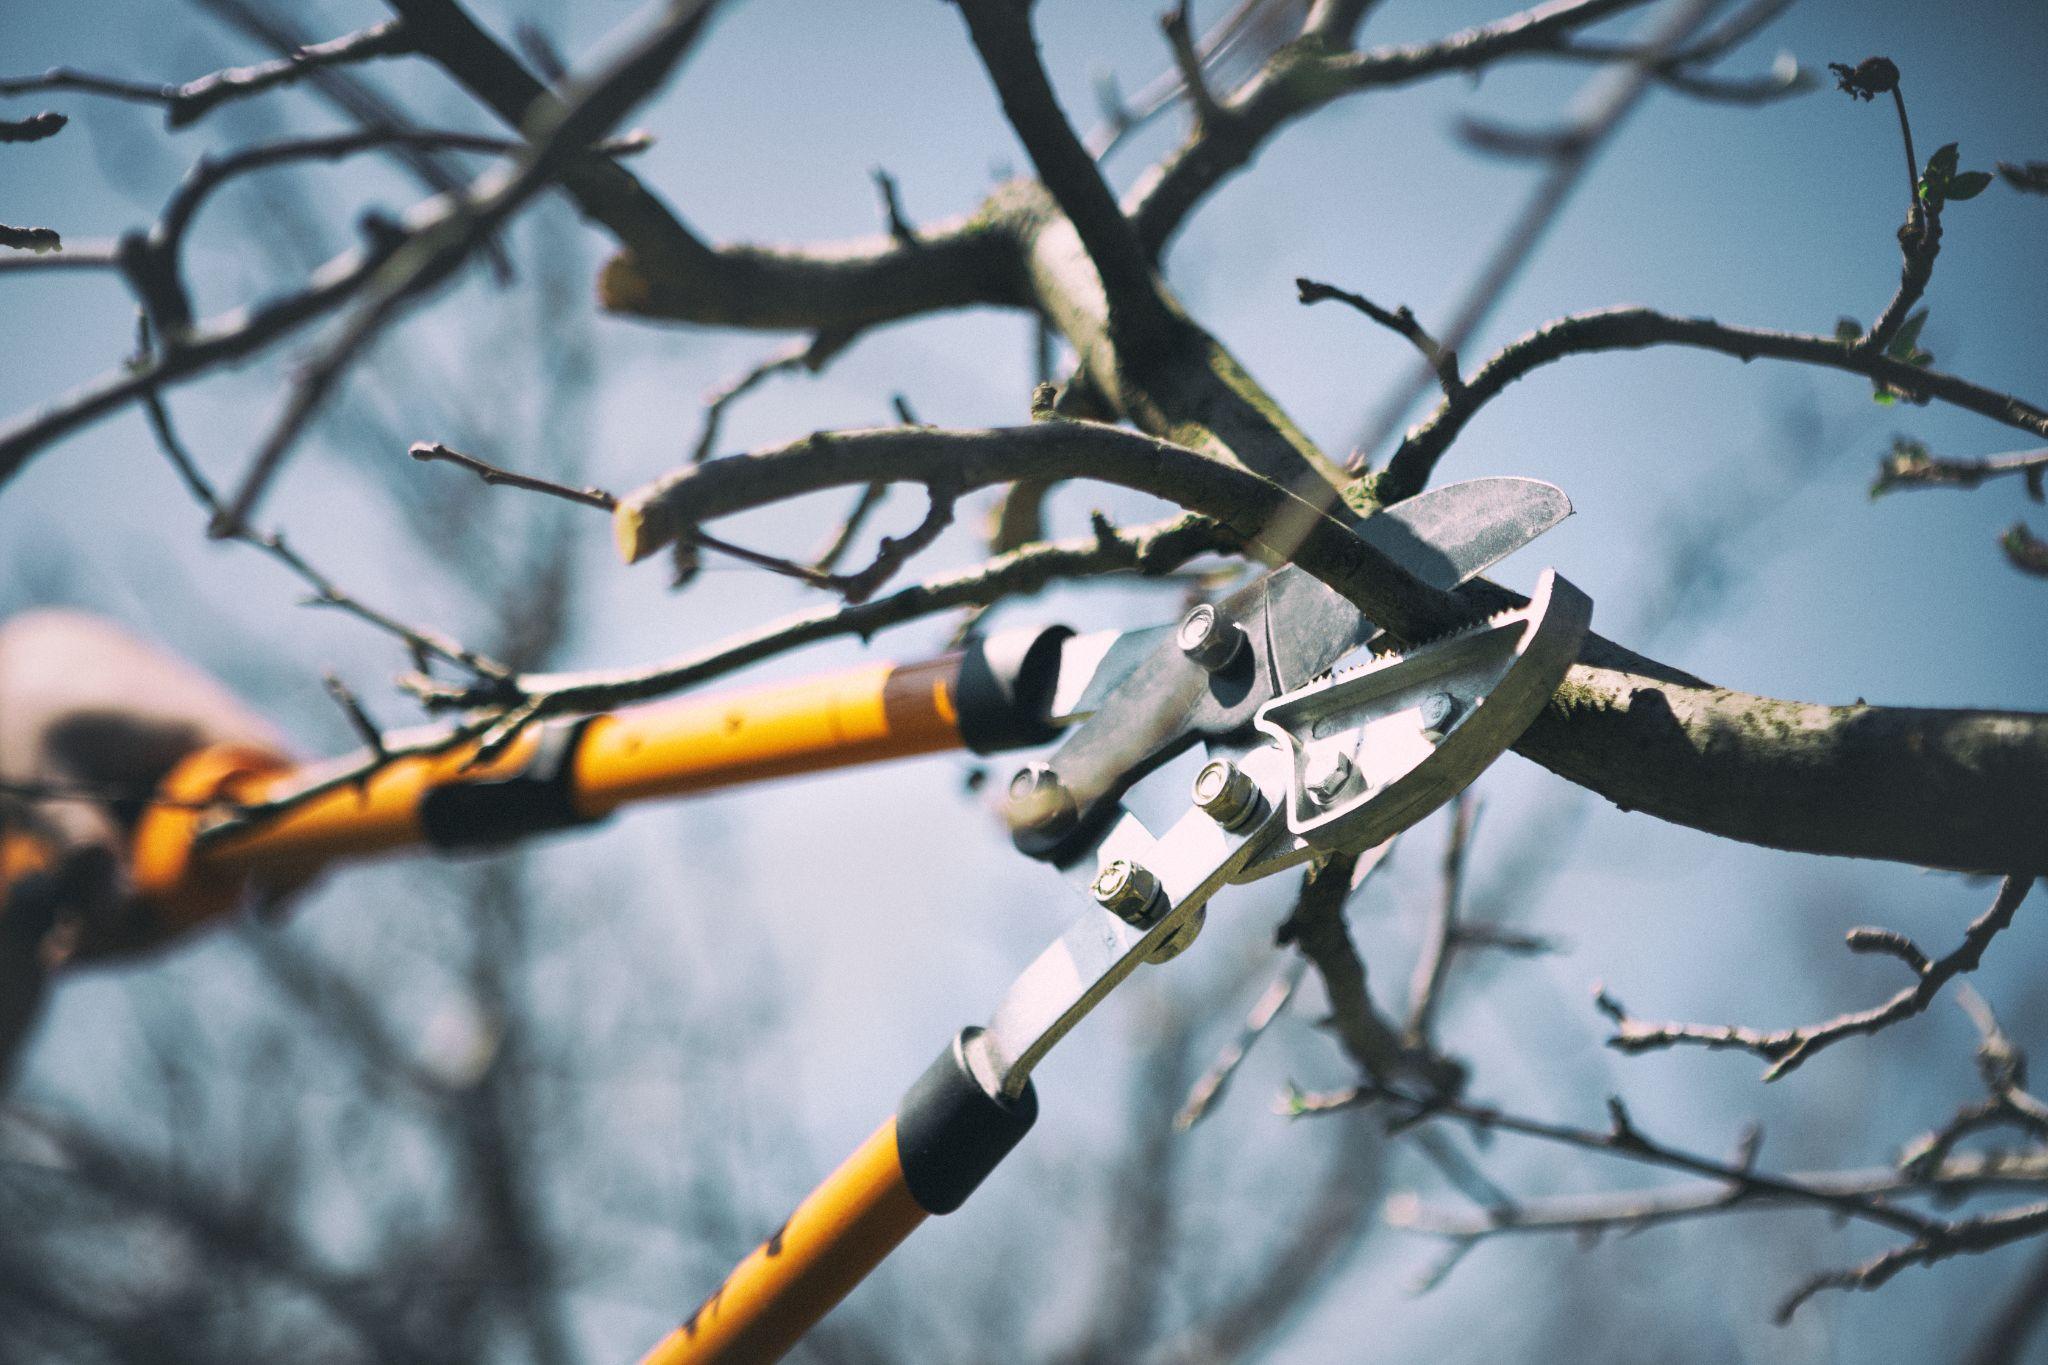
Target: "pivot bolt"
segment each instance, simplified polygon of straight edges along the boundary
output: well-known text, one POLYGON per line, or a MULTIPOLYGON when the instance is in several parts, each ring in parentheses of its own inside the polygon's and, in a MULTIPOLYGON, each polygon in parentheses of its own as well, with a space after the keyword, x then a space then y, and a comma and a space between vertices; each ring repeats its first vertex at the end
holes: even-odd
POLYGON ((1184 653, 1207 671, 1216 672, 1228 666, 1238 653, 1245 640, 1244 630, 1234 623, 1221 620, 1213 604, 1204 603, 1194 606, 1182 619, 1177 632, 1177 643, 1184 653))
POLYGON ((1195 777, 1192 789, 1193 804, 1226 830, 1235 830, 1246 824, 1256 811, 1262 799, 1256 784, 1229 759, 1217 759, 1206 764, 1195 777))
POLYGON ((1103 907, 1135 927, 1145 928, 1157 919, 1161 903, 1161 886, 1156 876, 1144 867, 1125 859, 1115 859, 1102 866, 1091 887, 1092 895, 1103 907))
POLYGON ((1433 743, 1442 741, 1461 709, 1458 700, 1449 692, 1436 692, 1426 696, 1418 708, 1423 737, 1433 743))
POLYGON ((1072 824, 1077 814, 1075 803, 1056 773, 1046 763, 1034 762, 1023 766, 1013 774, 1008 787, 1008 809, 1010 821, 1017 827, 1055 835, 1072 824))
POLYGON ((1304 762, 1303 783, 1308 799, 1312 804, 1323 807, 1332 806, 1350 792, 1359 776, 1349 756, 1339 750, 1327 749, 1310 753, 1304 762))

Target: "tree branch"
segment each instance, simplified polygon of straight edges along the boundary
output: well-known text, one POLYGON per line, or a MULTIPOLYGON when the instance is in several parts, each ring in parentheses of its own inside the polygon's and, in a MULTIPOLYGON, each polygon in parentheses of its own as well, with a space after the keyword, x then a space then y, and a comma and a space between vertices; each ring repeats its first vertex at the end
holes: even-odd
POLYGON ((1670 345, 1703 349, 1747 361, 1760 357, 1817 365, 1865 376, 1918 400, 1938 399, 2038 436, 2048 436, 2048 411, 2011 395, 1999 393, 1946 373, 1859 351, 1853 343, 1830 337, 1733 326, 1707 318, 1680 318, 1636 306, 1569 315, 1548 323, 1503 347, 1468 377, 1460 399, 1445 399, 1430 416, 1411 429, 1381 475, 1380 495, 1394 501, 1424 487, 1436 463, 1476 412, 1513 382, 1541 366, 1569 356, 1670 345))
POLYGON ((1899 958, 1916 974, 1916 981, 1883 1004, 1814 1024, 1769 1033, 1735 1025, 1652 1024, 1630 1018, 1619 1003, 1603 991, 1595 997, 1598 1008, 1616 1022, 1617 1032, 1607 1040, 1609 1046, 1631 1055, 1689 1043, 1713 1050, 1737 1048, 1770 1061, 1764 1080, 1779 1080, 1817 1052, 1847 1037, 1871 1034, 1925 1011, 1949 980, 1976 969, 1992 939, 2008 926, 2033 884, 2032 876, 2007 876, 1990 907, 1970 925, 1957 949, 1932 961, 1914 945, 1891 931, 1856 929, 1847 936, 1852 952, 1880 952, 1899 958))
POLYGON ((525 129, 531 143, 510 167, 489 173, 464 192, 444 199, 407 236, 366 291, 366 297, 339 333, 297 373, 283 412, 251 460, 243 480, 228 503, 227 521, 236 523, 250 516, 284 459, 347 368, 404 307, 448 278, 504 221, 572 165, 591 159, 590 148, 665 81, 701 34, 718 0, 670 0, 662 18, 587 80, 576 82, 565 101, 536 110, 525 129))
POLYGON ((0 80, 0 96, 12 96, 43 90, 66 90, 165 106, 168 126, 174 129, 189 125, 223 103, 296 82, 319 69, 412 53, 418 49, 403 21, 393 20, 326 42, 304 46, 270 62, 218 71, 182 84, 153 84, 97 75, 59 67, 37 76, 0 80))
POLYGON ((1163 341, 1172 322, 1155 286, 1151 262, 1095 165, 1057 103, 1038 54, 1027 7, 1010 0, 955 0, 1002 104, 1005 115, 1023 143, 1047 191, 1074 228, 1106 296, 1110 332, 1120 346, 1135 352, 1163 341))

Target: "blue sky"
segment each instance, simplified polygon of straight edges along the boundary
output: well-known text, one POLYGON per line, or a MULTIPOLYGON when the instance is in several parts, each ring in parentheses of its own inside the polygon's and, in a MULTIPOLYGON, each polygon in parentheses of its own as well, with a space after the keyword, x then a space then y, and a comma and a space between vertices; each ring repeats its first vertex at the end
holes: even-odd
MULTIPOLYGON (((2039 709, 2048 667, 2048 585, 2010 571, 1993 539, 2018 517, 2048 531, 2017 485, 1868 499, 1868 481, 1895 434, 1956 456, 2025 448, 2022 434, 1956 410, 1879 408, 1854 376, 1656 350, 1548 366, 1488 407, 1445 460, 1440 477, 1531 474, 1563 485, 1578 515, 1503 571, 1522 586, 1550 563, 1593 594, 1602 631, 1730 687, 1811 700, 2039 709), (1719 587, 1673 606, 1667 567, 1682 542, 1719 587)), ((1492 886, 1504 911, 1572 943, 1568 954, 1476 976, 1447 1024, 1487 1096, 1594 1123, 1605 1091, 1624 1089, 1643 1123, 1723 1148, 1748 1114, 1766 1116, 1777 1161, 1871 1165, 1969 1091, 1969 1026, 1943 1006, 1896 1049, 1853 1043, 1766 1092, 1749 1062, 1713 1055, 1615 1061, 1585 997, 1596 979, 1651 1016, 1786 1024, 1876 1000, 1897 973, 1839 948, 1849 924, 1882 921, 1943 947, 1990 893, 1950 877, 1748 849, 1616 810, 1513 758, 1487 777, 1477 879, 1569 809, 1583 816, 1540 882, 1492 886)), ((940 759, 782 786, 628 820, 550 865, 664 870, 630 932, 680 938, 711 961, 774 962, 778 1046, 814 1153, 857 1140, 950 1030, 979 1016, 1066 913, 1051 880, 1019 864, 984 809, 959 794, 964 761, 940 759), (671 880, 679 847, 706 850, 671 880)), ((1338 104, 1287 130, 1191 222, 1167 263, 1170 282, 1319 442, 1339 455, 1411 359, 1402 344, 1342 309, 1295 304, 1296 274, 1445 317, 1518 203, 1532 172, 1462 150, 1450 130, 1463 113, 1538 124, 1562 110, 1589 70, 1529 63, 1338 104)), ((1804 331, 1875 315, 1895 285, 1904 190, 1891 110, 1826 92, 1752 111, 1654 95, 1595 167, 1466 359, 1563 312, 1626 303, 1804 331)), ((637 169, 709 236, 798 241, 874 233, 873 166, 887 167, 919 220, 970 210, 1000 169, 1024 166, 949 5, 750 0, 726 17, 672 90, 637 119, 659 138, 637 169)), ((0 499, 0 552, 10 603, 55 598, 89 603, 235 674, 320 753, 349 743, 318 687, 327 664, 371 684, 394 667, 390 649, 347 623, 297 609, 295 585, 244 549, 211 546, 132 413, 46 452, 0 499)), ((1785 47, 1810 67, 1884 52, 1899 63, 1921 153, 1955 140, 1965 167, 2048 156, 2048 31, 2037 6, 1806 2, 1726 63, 1749 73, 1785 47)), ((1653 1233, 1599 1264, 1681 1325, 1736 1318, 1730 1341, 1786 1359, 1868 1358, 1874 1342, 1937 1339, 1964 1301, 2023 1255, 1908 1274, 1883 1296, 1821 1302, 1786 1336, 1752 1324, 1798 1270, 1868 1254, 1868 1238, 1787 1214, 1777 1243, 1706 1229, 1653 1233)), ((1022 421, 1029 386, 1027 326, 1016 317, 962 314, 888 329, 817 378, 779 381, 732 415, 722 447, 733 452, 821 427, 883 422, 892 391, 945 425, 1022 421)), ((2048 206, 1998 187, 1950 210, 1923 341, 1944 367, 2039 400, 2048 206)), ((1428 1249, 1382 1236, 1294 1339, 1303 1359, 1348 1355, 1368 1322, 1375 1352, 1527 1350, 1500 1296, 1541 1293, 1565 1242, 1486 1246, 1440 1291, 1415 1301, 1401 1287, 1428 1249)), ((192 154, 238 140, 236 115, 166 139, 146 110, 51 96, 77 123, 51 144, 9 149, 0 218, 99 237, 146 219, 192 154)), ((592 477, 622 488, 678 464, 696 435, 698 392, 760 356, 775 340, 601 321, 592 477)), ((463 601, 389 525, 388 469, 405 455, 327 439, 295 463, 270 510, 301 547, 366 596, 435 618, 463 601)), ((1032 1159, 904 1252, 909 1276, 961 1259, 1088 1146, 1146 1007, 1142 990, 1089 1025, 1041 1074, 1047 1105, 1032 1159)), ((593 519, 577 662, 619 664, 682 650, 800 604, 785 582, 733 572, 672 598, 655 568, 622 569, 593 519)), ((173 78, 255 55, 193 13, 130 1, 11 14, 9 70, 68 63, 173 78)), ((113 281, 83 274, 0 280, 15 343, 0 376, 0 409, 17 413, 115 363, 129 342, 129 305, 113 281)), ((1100 70, 1136 90, 1164 64, 1152 1, 1043 0, 1038 29, 1063 99, 1084 114, 1100 70)), ((519 400, 503 327, 537 325, 472 277, 408 324, 458 406, 519 400)), ((233 470, 279 401, 280 356, 180 394, 178 414, 218 470, 233 470)), ((1430 824, 1398 861, 1358 931, 1381 980, 1403 981, 1441 833, 1430 824)), ((226 196, 201 223, 194 272, 203 310, 230 306, 275 277, 246 239, 252 201, 226 196)), ((2023 1043, 2038 1042, 2048 1016, 2022 989, 2047 941, 2023 920, 1987 963, 1983 987, 2023 1043)), ((532 18, 578 54, 635 13, 628 5, 478 4, 499 33, 532 18)), ((1055 594, 1007 612, 1094 627, 1164 614, 1168 594, 1120 588, 1055 594)), ((1502 1150, 1499 1175, 1525 1194, 1635 1179, 1542 1151, 1502 1150)), ((366 162, 319 174, 339 231, 359 205, 408 203, 412 186, 366 162)), ((1502 10, 1390 0, 1367 41, 1421 40, 1502 10)), ((425 120, 479 124, 449 83, 412 63, 378 73, 425 120)), ((1209 949, 1218 963, 1270 932, 1273 898, 1246 893, 1209 949)), ((836 507, 807 503, 805 527, 754 517, 741 530, 808 546, 836 507)), ((1073 524, 1093 505, 1139 516, 1136 496, 1075 486, 1056 505, 1073 524)), ((944 640, 940 623, 886 635, 874 654, 912 658, 944 640)), ((1278 1119, 1251 1117, 1249 1164, 1293 1151, 1278 1119)), ((322 3, 307 26, 337 32, 378 17, 370 4, 322 3)), ((594 1306, 592 1341, 630 1342, 642 1319, 594 1306)), ((99 982, 70 991, 59 1017, 88 1032, 99 982)), ((856 658, 849 645, 770 664, 763 677, 856 658)), ((331 121, 313 100, 293 93, 273 102, 300 127, 331 121)), ((1163 144, 1155 135, 1111 163, 1125 184, 1163 144)), ((802 1159, 760 1191, 769 1207, 802 1189, 802 1159)), ((719 1101, 775 1113, 789 1093, 740 1090, 719 1101)), ((325 892, 308 916, 350 914, 346 887, 325 892)), ((973 556, 966 528, 941 543, 935 564, 973 556)), ((1340 1079, 1334 1051, 1302 1083, 1340 1079)))

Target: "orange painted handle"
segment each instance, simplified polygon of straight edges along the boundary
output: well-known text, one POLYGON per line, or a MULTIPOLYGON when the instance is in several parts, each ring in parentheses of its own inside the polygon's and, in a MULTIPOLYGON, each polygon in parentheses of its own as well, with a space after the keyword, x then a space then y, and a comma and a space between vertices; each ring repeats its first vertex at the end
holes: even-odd
MULTIPOLYGON (((576 748, 569 786, 578 814, 595 819, 628 802, 956 747, 961 743, 952 691, 960 656, 901 666, 881 664, 713 697, 628 708, 592 721, 576 748)), ((332 860, 423 843, 420 804, 429 791, 444 784, 498 779, 520 771, 533 755, 539 732, 530 730, 491 763, 471 768, 474 746, 394 760, 366 781, 327 792, 257 827, 202 848, 194 841, 209 816, 199 811, 157 804, 145 813, 135 840, 136 885, 166 921, 183 927, 229 909, 252 880, 270 888, 295 886, 332 860)), ((285 770, 273 758, 235 749, 208 749, 187 758, 165 783, 164 794, 183 802, 267 799, 320 776, 320 769, 285 770)))
POLYGON ((898 1149, 896 1120, 892 1117, 798 1207, 785 1224, 749 1255, 696 1311, 643 1358, 642 1365, 752 1365, 780 1358, 927 1217, 906 1183, 898 1149))

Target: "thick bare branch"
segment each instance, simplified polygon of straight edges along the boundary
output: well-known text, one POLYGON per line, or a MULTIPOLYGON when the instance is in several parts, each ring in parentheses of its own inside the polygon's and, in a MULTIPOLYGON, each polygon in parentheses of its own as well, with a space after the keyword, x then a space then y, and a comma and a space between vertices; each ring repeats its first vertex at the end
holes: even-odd
POLYGON ((1110 332, 1119 345, 1135 351, 1164 341, 1172 321, 1156 287, 1151 261, 1094 163, 1058 104, 1039 58, 1028 7, 1008 0, 956 0, 1009 121, 1025 147, 1047 191, 1074 228, 1105 293, 1110 332))
MULTIPOLYGON (((1957 868, 2035 870, 2048 856, 2038 833, 2048 816, 2048 719, 2033 714, 1825 705, 1777 700, 1720 688, 1593 636, 1552 704, 1516 745, 1520 752, 1622 805, 1707 831, 1769 846, 1957 868)), ((1300 501, 1216 458, 1097 423, 1057 422, 997 431, 885 430, 820 434, 781 448, 685 469, 623 499, 618 516, 621 548, 630 558, 648 555, 699 522, 806 492, 885 481, 956 479, 964 490, 1025 478, 1094 478, 1152 492, 1215 519, 1248 546, 1269 544, 1277 525, 1296 537, 1289 556, 1404 639, 1522 600, 1483 582, 1448 600, 1392 570, 1364 567, 1362 542, 1325 516, 1295 520, 1300 501)))

